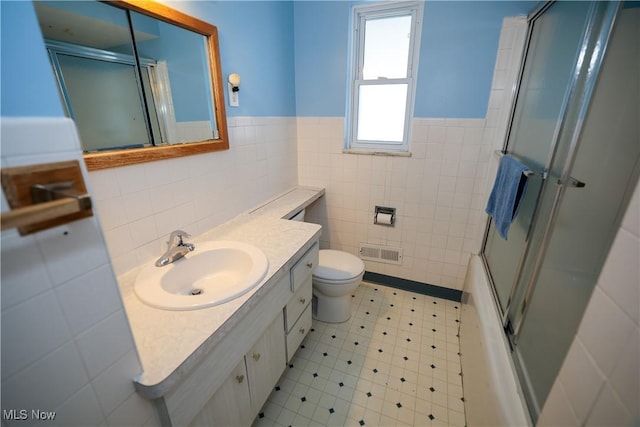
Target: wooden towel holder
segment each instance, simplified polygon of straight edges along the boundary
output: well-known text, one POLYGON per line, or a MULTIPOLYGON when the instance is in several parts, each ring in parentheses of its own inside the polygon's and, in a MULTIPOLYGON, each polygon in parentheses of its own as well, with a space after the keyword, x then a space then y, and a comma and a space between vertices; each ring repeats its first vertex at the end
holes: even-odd
POLYGON ((2 213, 0 220, 1 229, 4 230, 17 227, 20 235, 26 235, 38 231, 57 226, 79 219, 89 217, 93 215, 91 200, 87 192, 79 162, 74 160, 70 161, 6 168, 1 171, 1 180, 4 193, 11 210, 2 213))

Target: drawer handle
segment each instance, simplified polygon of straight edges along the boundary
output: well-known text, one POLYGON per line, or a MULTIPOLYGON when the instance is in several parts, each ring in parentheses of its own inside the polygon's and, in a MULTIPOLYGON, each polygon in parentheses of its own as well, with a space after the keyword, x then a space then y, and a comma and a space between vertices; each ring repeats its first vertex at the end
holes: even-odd
POLYGON ((311 262, 309 262, 305 265, 309 268, 313 268, 313 263, 311 262))
POLYGON ((242 383, 244 379, 244 375, 238 375, 235 377, 238 383, 242 383))
POLYGON ((302 334, 306 333, 305 332, 305 328, 300 328, 299 332, 302 334))
POLYGON ((302 298, 298 301, 302 304, 305 304, 306 300, 305 298, 302 298))
POLYGON ((260 353, 254 353, 252 357, 253 357, 253 358, 256 362, 259 361, 260 357, 261 357, 260 353))

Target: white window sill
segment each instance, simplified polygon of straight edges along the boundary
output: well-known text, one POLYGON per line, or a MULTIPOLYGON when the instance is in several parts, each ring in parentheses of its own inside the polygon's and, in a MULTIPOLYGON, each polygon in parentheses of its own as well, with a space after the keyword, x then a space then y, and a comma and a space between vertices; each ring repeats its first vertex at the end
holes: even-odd
POLYGON ((411 152, 402 152, 384 151, 366 150, 346 149, 342 149, 343 154, 371 155, 378 156, 389 156, 406 157, 410 157, 412 156, 411 152))

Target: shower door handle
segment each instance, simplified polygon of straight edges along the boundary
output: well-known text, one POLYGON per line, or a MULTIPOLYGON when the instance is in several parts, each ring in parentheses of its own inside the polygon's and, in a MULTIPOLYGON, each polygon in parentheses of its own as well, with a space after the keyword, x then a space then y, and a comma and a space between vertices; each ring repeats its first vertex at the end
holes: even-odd
POLYGON ((564 185, 568 188, 582 188, 586 186, 586 183, 583 182, 572 177, 569 177, 566 183, 562 182, 562 180, 558 178, 557 184, 560 185, 564 185))
POLYGON ((569 177, 569 182, 567 183, 567 187, 582 188, 586 186, 586 183, 583 182, 572 177, 569 177))

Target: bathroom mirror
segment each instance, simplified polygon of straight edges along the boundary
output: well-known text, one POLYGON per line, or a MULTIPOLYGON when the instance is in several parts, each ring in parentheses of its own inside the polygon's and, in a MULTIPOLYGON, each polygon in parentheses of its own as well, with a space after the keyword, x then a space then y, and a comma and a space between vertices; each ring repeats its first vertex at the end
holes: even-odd
POLYGON ((228 139, 217 31, 216 27, 155 2, 128 0, 108 2, 88 1, 77 2, 61 1, 35 1, 35 8, 66 113, 75 120, 85 154, 85 162, 89 171, 227 149, 228 139))

